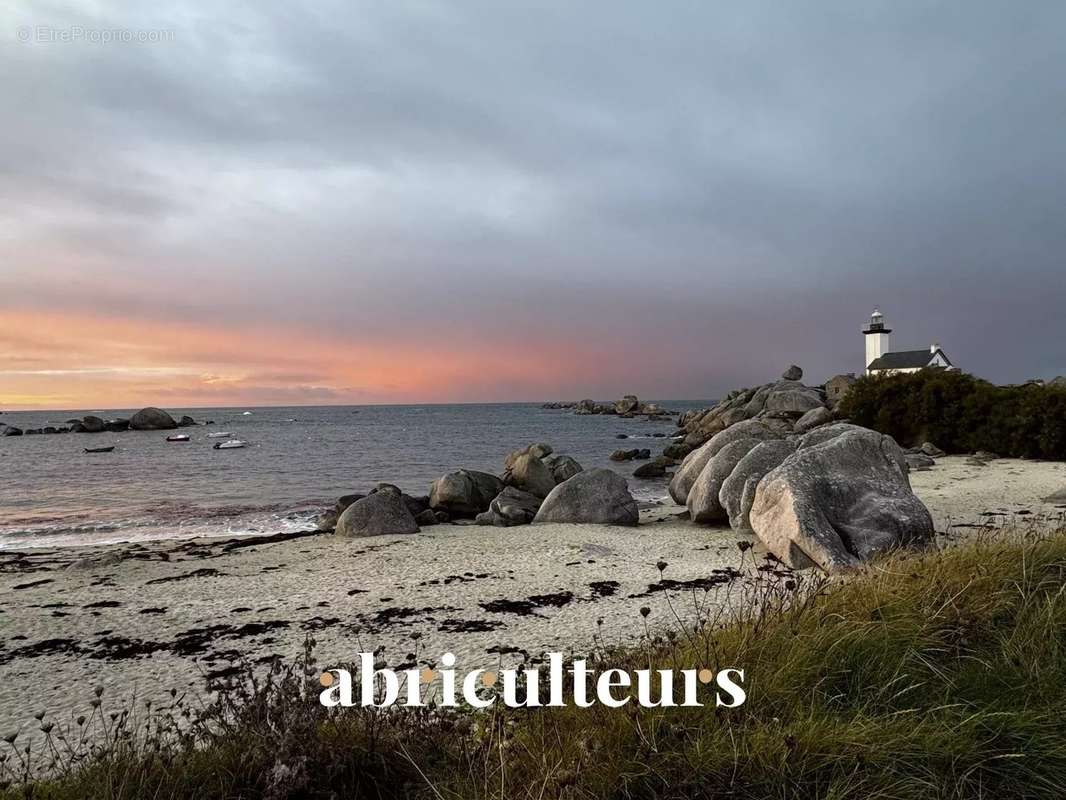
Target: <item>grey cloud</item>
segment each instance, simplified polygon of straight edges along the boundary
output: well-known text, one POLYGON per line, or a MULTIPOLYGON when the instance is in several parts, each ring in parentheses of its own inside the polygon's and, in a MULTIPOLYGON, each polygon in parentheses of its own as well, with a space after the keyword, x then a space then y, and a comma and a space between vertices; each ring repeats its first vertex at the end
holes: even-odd
POLYGON ((0 52, 5 107, 22 109, 0 133, 0 295, 5 303, 78 305, 180 320, 314 325, 361 340, 485 336, 522 350, 538 347, 538 336, 600 338, 616 357, 656 349, 665 356, 651 386, 596 385, 597 377, 570 377, 568 395, 639 388, 649 394, 710 396, 797 360, 815 377, 862 367, 858 327, 875 303, 891 316, 901 348, 939 339, 961 365, 1000 381, 1066 372, 1066 346, 1058 328, 1062 308, 1066 153, 1061 77, 1066 70, 1066 6, 1048 2, 733 4, 542 3, 525 6, 487 1, 449 4, 390 2, 284 5, 192 3, 104 15, 63 5, 25 4, 15 22, 173 28, 175 41, 150 45, 6 45, 0 52), (80 268, 90 279, 69 292, 69 275, 80 268))

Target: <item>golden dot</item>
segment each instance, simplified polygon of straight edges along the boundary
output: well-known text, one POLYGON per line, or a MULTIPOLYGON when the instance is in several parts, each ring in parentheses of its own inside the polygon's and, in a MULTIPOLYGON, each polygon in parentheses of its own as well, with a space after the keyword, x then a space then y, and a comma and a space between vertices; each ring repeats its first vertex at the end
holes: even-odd
POLYGON ((321 685, 324 687, 330 687, 334 682, 334 676, 329 672, 323 672, 321 675, 319 680, 321 685))
POLYGON ((491 671, 486 671, 482 676, 481 680, 484 686, 488 687, 494 685, 497 680, 497 674, 491 671))
POLYGON ((709 669, 705 668, 700 670, 698 674, 698 678, 702 683, 707 684, 711 682, 714 678, 714 673, 709 669))
POLYGON ((431 669, 426 668, 422 670, 420 674, 420 678, 423 683, 430 683, 436 678, 435 672, 431 669))

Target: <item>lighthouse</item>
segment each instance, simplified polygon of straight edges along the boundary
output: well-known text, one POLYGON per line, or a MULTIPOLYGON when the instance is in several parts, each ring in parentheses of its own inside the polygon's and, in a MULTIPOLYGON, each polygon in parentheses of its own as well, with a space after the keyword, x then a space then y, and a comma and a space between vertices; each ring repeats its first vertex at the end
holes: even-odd
POLYGON ((875 308, 870 318, 870 322, 863 328, 865 343, 865 351, 866 357, 863 369, 864 373, 873 362, 890 352, 889 345, 889 335, 892 331, 885 326, 883 316, 879 310, 875 308))
POLYGON ((868 324, 863 327, 866 360, 863 371, 868 375, 889 375, 897 373, 913 373, 926 368, 957 369, 936 342, 925 349, 893 352, 889 350, 889 335, 892 331, 885 325, 883 316, 879 310, 875 308, 868 324))

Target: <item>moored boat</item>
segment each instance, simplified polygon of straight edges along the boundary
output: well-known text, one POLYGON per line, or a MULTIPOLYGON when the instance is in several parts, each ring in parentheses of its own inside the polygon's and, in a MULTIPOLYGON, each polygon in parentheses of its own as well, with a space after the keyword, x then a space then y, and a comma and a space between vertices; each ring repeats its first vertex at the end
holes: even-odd
POLYGON ((227 441, 215 443, 213 447, 215 449, 237 449, 246 447, 246 443, 240 440, 232 439, 227 441))

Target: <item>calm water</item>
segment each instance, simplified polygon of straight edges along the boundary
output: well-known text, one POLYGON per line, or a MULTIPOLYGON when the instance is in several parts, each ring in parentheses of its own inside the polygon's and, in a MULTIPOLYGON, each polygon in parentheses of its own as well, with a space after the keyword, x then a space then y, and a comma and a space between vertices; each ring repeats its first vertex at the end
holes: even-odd
MULTIPOLYGON (((634 496, 645 499, 665 496, 665 482, 632 479, 634 463, 614 464, 606 457, 618 447, 650 447, 655 456, 666 442, 650 435, 674 431, 674 422, 575 415, 528 404, 261 408, 251 409, 167 409, 176 417, 186 412, 199 421, 214 420, 214 426, 180 429, 192 437, 190 443, 166 443, 166 431, 0 437, 0 548, 71 545, 201 535, 244 535, 306 528, 310 520, 342 494, 364 490, 383 480, 414 494, 426 494, 431 481, 448 470, 463 467, 500 473, 506 453, 535 441, 549 441, 557 452, 573 455, 584 467, 608 466, 629 477, 634 496), (207 433, 230 431, 250 445, 245 449, 215 451, 207 433), (83 448, 116 445, 109 454, 85 454, 83 448), (628 433, 633 443, 616 440, 617 433, 628 433)), ((0 421, 23 428, 62 423, 92 412, 106 418, 131 416, 132 410, 86 410, 55 412, 7 412, 0 421)), ((660 402, 676 412, 707 406, 707 402, 660 402)))

